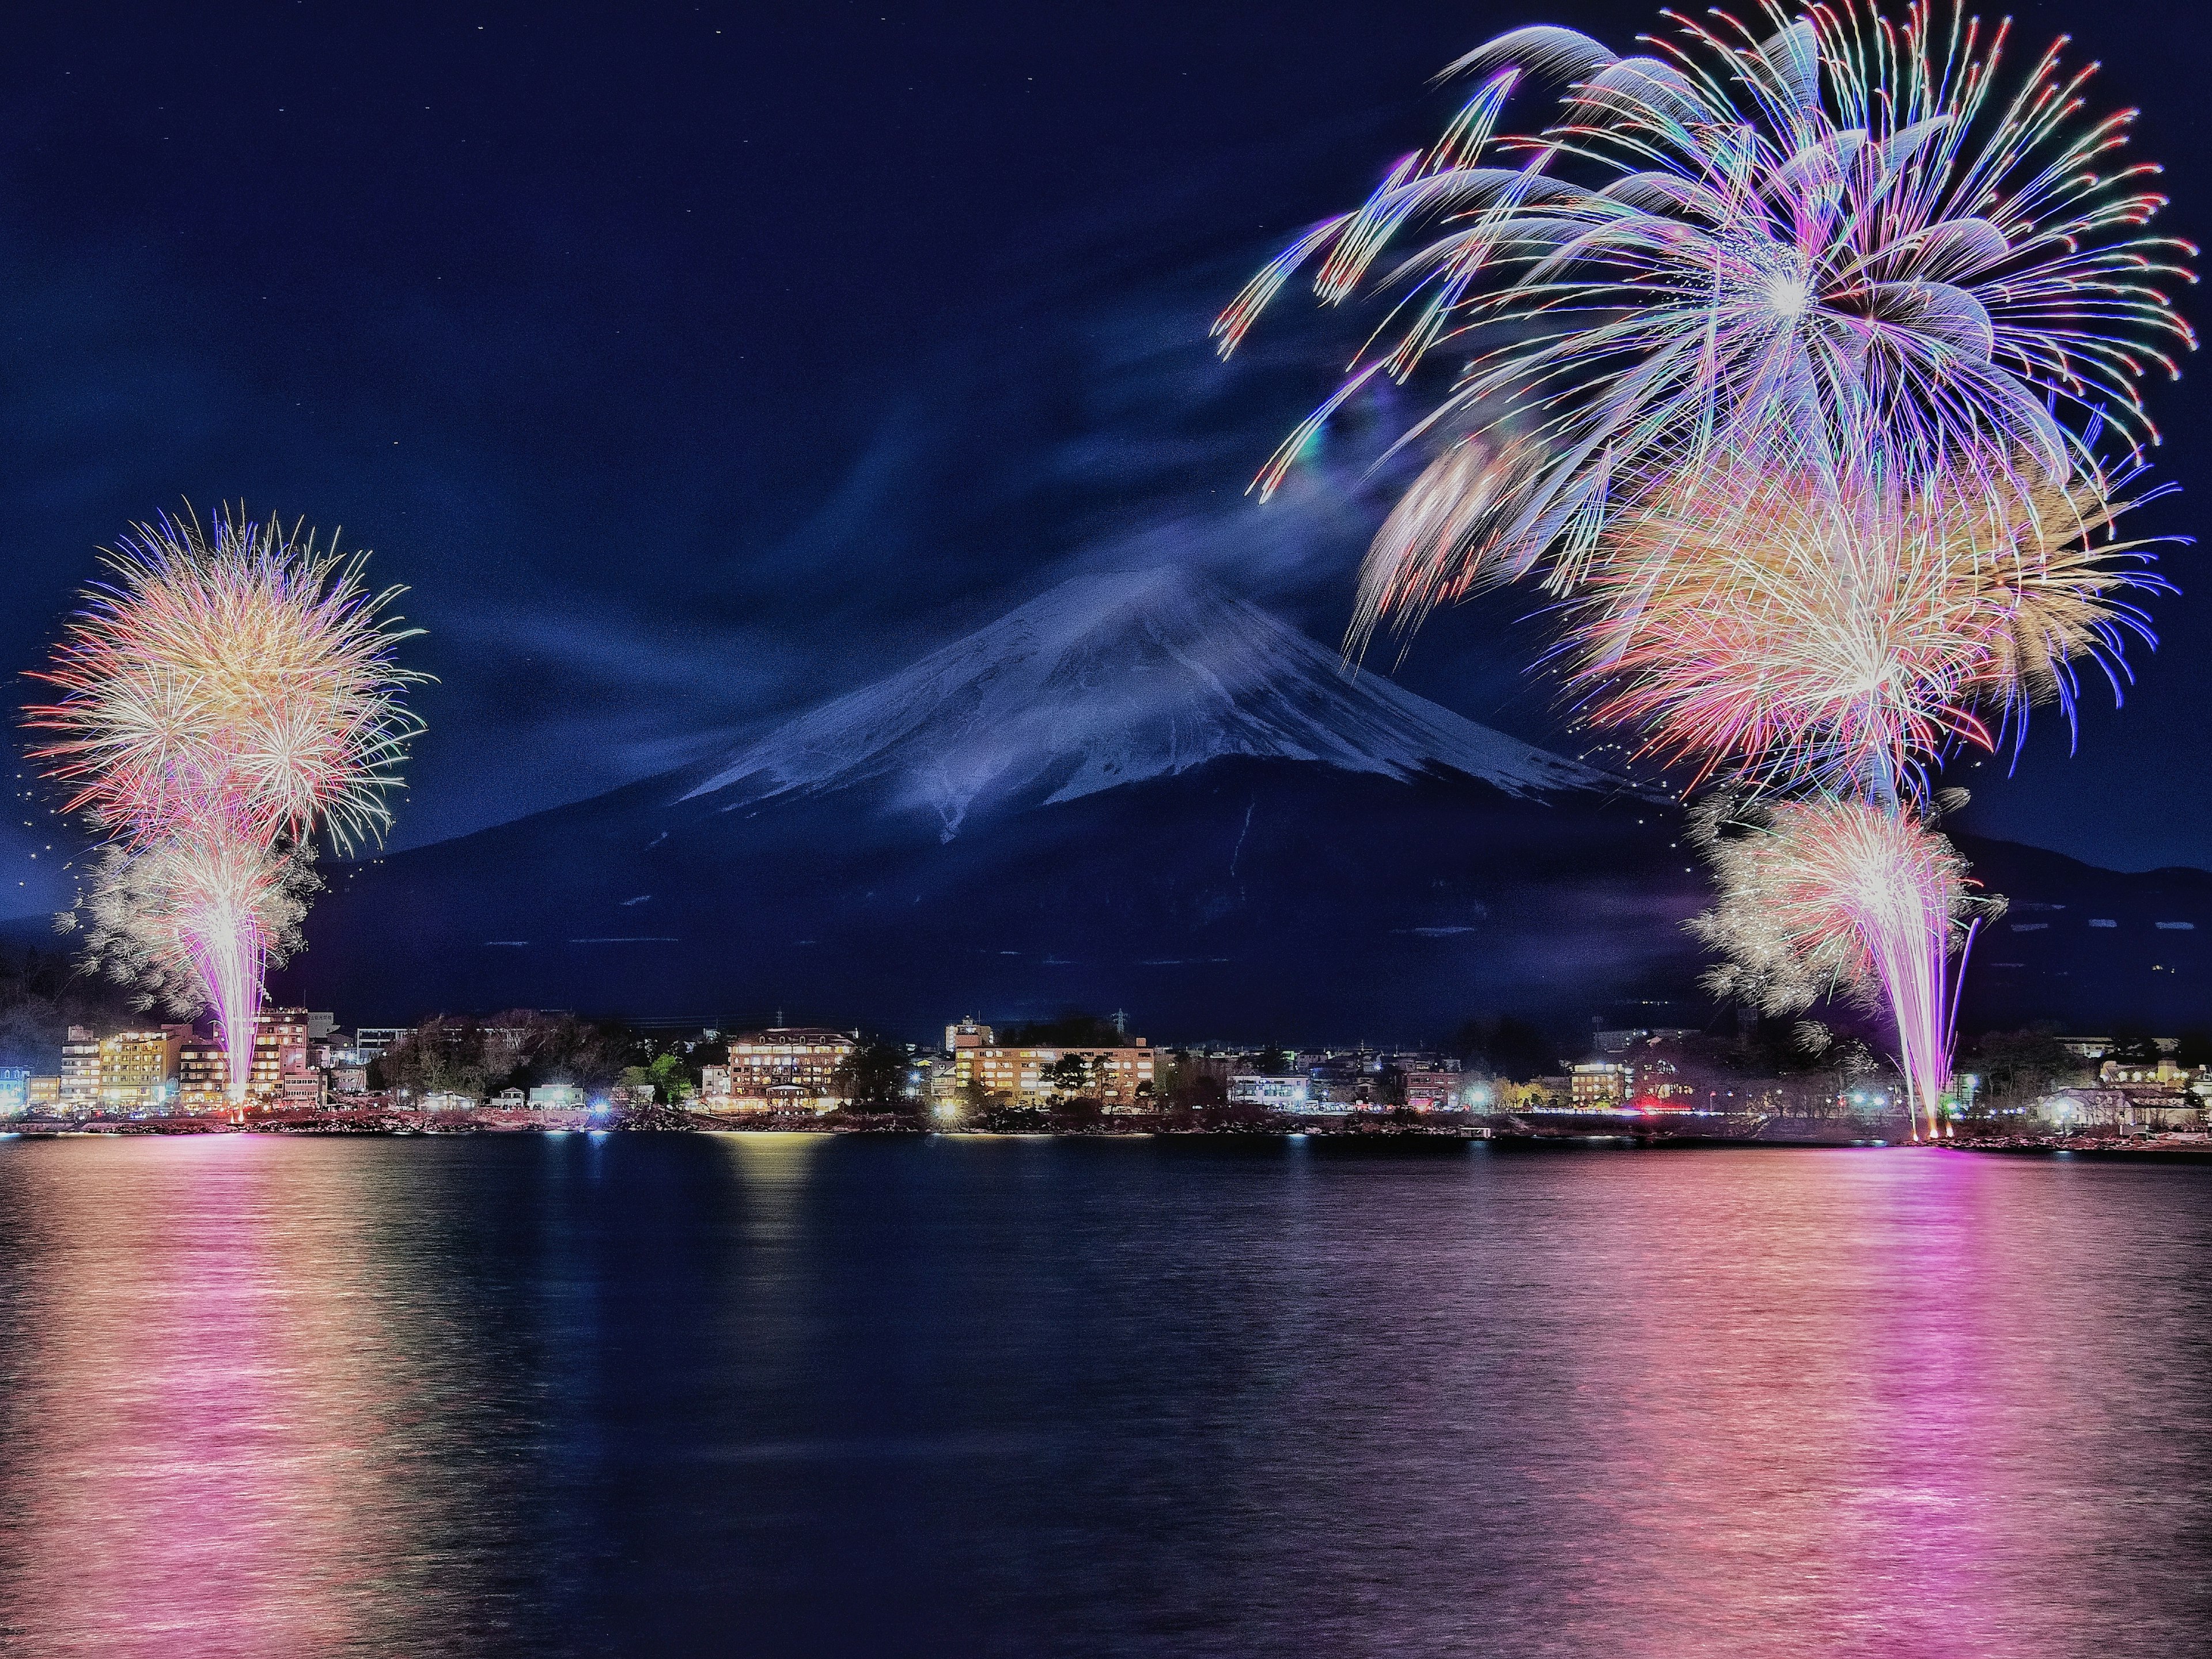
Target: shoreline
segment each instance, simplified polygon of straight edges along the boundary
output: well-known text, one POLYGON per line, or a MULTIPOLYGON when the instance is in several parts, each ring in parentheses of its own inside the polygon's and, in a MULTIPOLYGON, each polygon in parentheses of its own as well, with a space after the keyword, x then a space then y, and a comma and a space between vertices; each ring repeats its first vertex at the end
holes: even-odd
POLYGON ((2088 1138, 1970 1136, 1940 1143, 1915 1143, 1904 1134, 1867 1134, 1863 1127, 1802 1120, 1779 1133, 1746 1120, 1689 1127, 1626 1120, 1547 1123, 1273 1121, 1257 1123, 1196 1125, 1149 1121, 1010 1129, 933 1125, 885 1116, 732 1121, 661 1108, 576 1121, 446 1120, 431 1114, 267 1118, 243 1122, 206 1117, 125 1120, 18 1118, 0 1122, 0 1139, 41 1139, 173 1138, 236 1134, 325 1138, 637 1134, 805 1135, 880 1139, 1022 1139, 1084 1142, 1154 1139, 1198 1144, 1303 1143, 1333 1151, 1436 1152, 1480 1147, 1498 1153, 1692 1150, 1931 1150, 2001 1156, 2212 1164, 2212 1140, 2203 1135, 2088 1138))

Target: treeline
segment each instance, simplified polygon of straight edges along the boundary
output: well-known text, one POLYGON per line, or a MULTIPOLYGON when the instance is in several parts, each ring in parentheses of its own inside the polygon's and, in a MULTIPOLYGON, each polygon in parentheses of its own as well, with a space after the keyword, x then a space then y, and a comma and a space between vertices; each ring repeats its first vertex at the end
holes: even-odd
POLYGON ((42 1076, 58 1073, 62 1047, 70 1026, 84 1026, 101 1036, 165 1016, 132 1010, 126 990, 78 966, 64 951, 0 948, 0 1066, 20 1067, 42 1076))
POLYGON ((372 1064, 368 1082, 374 1090, 405 1090, 416 1096, 443 1091, 486 1098, 503 1090, 565 1084, 600 1093, 616 1085, 652 1085, 659 1100, 671 1103, 696 1091, 699 1066, 722 1058, 723 1049, 696 1048, 687 1054, 682 1043, 641 1034, 615 1021, 589 1021, 573 1014, 515 1010, 482 1018, 442 1016, 425 1021, 372 1064))

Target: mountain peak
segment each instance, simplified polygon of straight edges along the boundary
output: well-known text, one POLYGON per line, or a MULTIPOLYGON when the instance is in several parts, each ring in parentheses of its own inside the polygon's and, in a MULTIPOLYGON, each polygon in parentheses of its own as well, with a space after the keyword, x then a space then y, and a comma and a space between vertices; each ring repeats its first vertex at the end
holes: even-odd
POLYGON ((1517 796, 1603 786, 1602 775, 1472 722, 1373 674, 1347 672, 1336 654, 1252 604, 1186 570, 1166 567, 1073 578, 894 675, 799 716, 743 750, 685 799, 738 788, 735 805, 789 792, 817 793, 870 782, 888 785, 894 805, 933 811, 948 841, 978 807, 1006 802, 1053 804, 1236 756, 1293 759, 1406 780, 1435 765, 1458 770, 1517 796))

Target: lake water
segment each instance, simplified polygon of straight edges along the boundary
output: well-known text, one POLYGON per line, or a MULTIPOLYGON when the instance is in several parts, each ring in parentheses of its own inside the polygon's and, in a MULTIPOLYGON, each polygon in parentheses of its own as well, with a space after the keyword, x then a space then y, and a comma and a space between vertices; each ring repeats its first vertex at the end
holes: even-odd
POLYGON ((0 1140, 0 1652, 28 1656, 632 1655, 2185 1655, 2212 1649, 2212 1170, 1893 1151, 1359 1153, 1307 1144, 568 1135, 459 1139, 0 1140))

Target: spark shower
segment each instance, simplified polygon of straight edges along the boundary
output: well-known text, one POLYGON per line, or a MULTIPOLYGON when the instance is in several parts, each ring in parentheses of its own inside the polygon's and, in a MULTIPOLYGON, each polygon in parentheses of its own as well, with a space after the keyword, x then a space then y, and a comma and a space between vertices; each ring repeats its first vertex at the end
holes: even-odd
POLYGON ((385 835, 399 764, 421 724, 399 702, 401 688, 424 678, 394 663, 397 644, 421 630, 401 629, 386 608, 402 590, 368 591, 364 554, 317 548, 314 532, 248 520, 242 507, 216 513, 210 538, 192 515, 135 525, 106 558, 112 579, 88 590, 40 679, 61 690, 59 701, 27 710, 28 726, 53 735, 30 751, 103 841, 77 908, 64 920, 83 933, 87 959, 152 1005, 186 1018, 212 1007, 227 1047, 232 1101, 246 1094, 264 971, 299 945, 298 925, 315 889, 313 837, 321 833, 342 853, 385 835))
POLYGON ((1939 1133, 1962 954, 1986 911, 1936 820, 1935 773, 1958 751, 2020 743, 2033 704, 2054 702, 2071 725, 2083 665, 2124 690, 2127 639, 2154 642, 2140 598, 2165 588, 2143 543, 2118 540, 2113 521, 2138 502, 2151 426, 2140 386, 2196 343, 2166 290, 2192 278, 2193 246, 2151 235, 2155 167, 2122 160, 2133 112, 2088 113, 2089 69, 2063 66, 2061 41, 2012 74, 2010 29, 1925 3, 1892 16, 1860 0, 1696 21, 1676 14, 1632 56, 1552 26, 1509 32, 1449 67, 1478 84, 1434 145, 1400 159, 1364 204, 1307 229, 1245 286, 1213 328, 1226 356, 1302 266, 1329 307, 1382 289, 1393 298, 1334 392, 1284 441, 1255 484, 1272 495, 1339 410, 1378 378, 1409 384, 1440 356, 1452 361, 1432 404, 1389 453, 1425 458, 1368 552, 1348 649, 1480 589, 1532 581, 1564 623, 1556 652, 1578 718, 1622 730, 1741 805, 1700 820, 1722 897, 1696 928, 1729 958, 1711 982, 1778 1012, 1838 992, 1888 1003, 1917 1128, 1939 1133), (1547 119, 1516 132, 1508 107, 1533 87, 1552 94, 1547 119), (1374 276, 1384 252, 1418 228, 1425 238, 1374 276))

